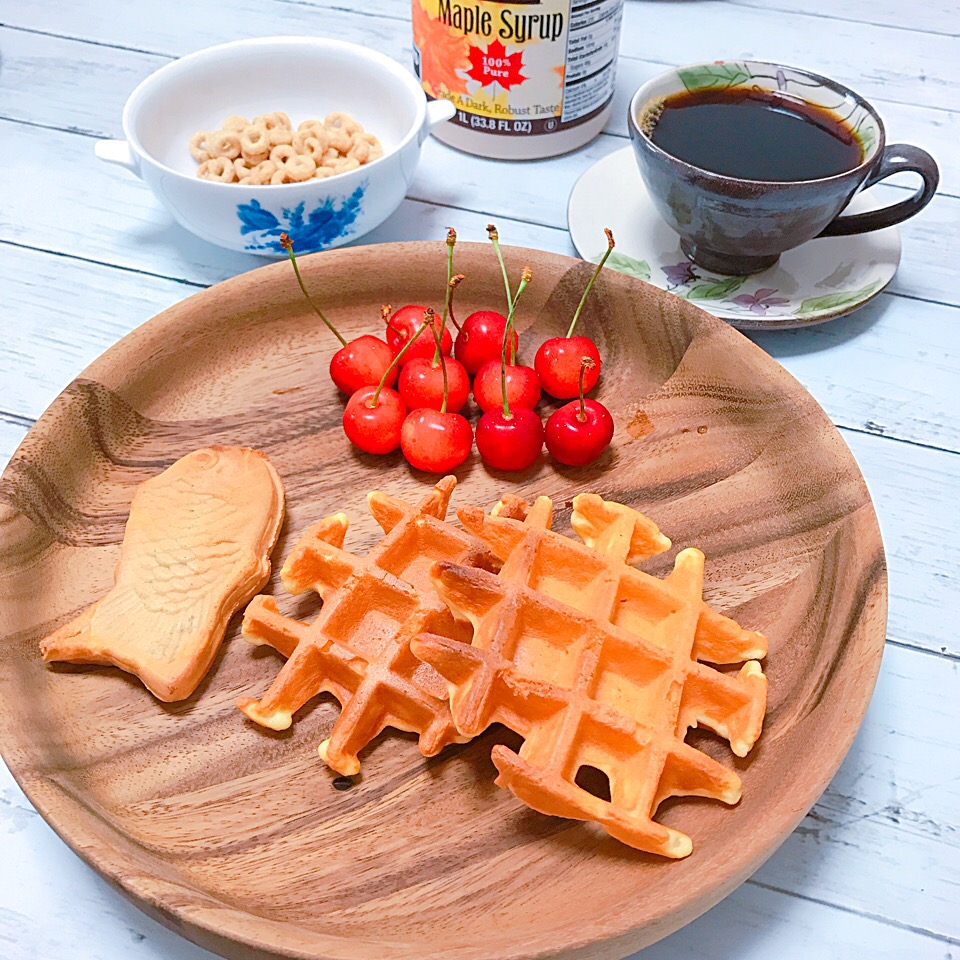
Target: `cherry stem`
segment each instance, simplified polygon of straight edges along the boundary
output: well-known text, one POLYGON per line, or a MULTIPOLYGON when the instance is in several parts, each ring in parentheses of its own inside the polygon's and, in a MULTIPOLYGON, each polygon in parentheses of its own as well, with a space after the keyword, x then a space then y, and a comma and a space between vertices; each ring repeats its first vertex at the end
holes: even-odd
POLYGON ((402 338, 404 333, 390 322, 390 315, 392 311, 392 305, 388 304, 381 305, 381 317, 387 328, 391 330, 398 336, 402 338))
POLYGON ((509 341, 512 345, 512 332, 516 305, 522 293, 532 278, 532 272, 529 266, 525 266, 522 271, 520 283, 518 287, 516 296, 510 306, 504 333, 501 355, 501 382, 504 420, 512 419, 508 401, 506 382, 506 367, 507 345, 509 341))
POLYGON ((513 299, 511 292, 508 276, 499 242, 499 235, 495 225, 491 223, 487 225, 487 231, 499 262, 504 282, 506 293, 508 310, 512 309, 513 299))
POLYGON ((612 231, 608 228, 604 228, 608 243, 608 247, 598 264, 582 296, 567 333, 566 337, 572 337, 576 325, 585 302, 599 274, 610 254, 614 250, 615 243, 612 231))
POLYGON ((395 356, 383 375, 375 393, 367 404, 367 407, 373 409, 378 405, 379 396, 390 374, 395 368, 403 356, 423 331, 427 325, 427 321, 424 321, 415 333, 404 345, 395 356))
POLYGON ((579 397, 580 409, 577 415, 577 419, 582 423, 587 421, 585 409, 584 394, 584 378, 586 369, 593 369, 596 365, 595 361, 590 357, 585 357, 581 358, 581 363, 579 373, 579 397))
POLYGON ((448 286, 450 290, 449 299, 449 318, 458 331, 458 333, 461 329, 461 325, 457 321, 454 315, 453 295, 457 286, 466 278, 463 274, 458 274, 450 279, 448 286))
MULTIPOLYGON (((452 291, 451 284, 453 273, 453 257, 457 236, 454 228, 448 228, 446 237, 447 253, 447 275, 444 306, 440 329, 441 337, 445 328, 449 311, 452 291)), ((437 338, 433 363, 437 363, 441 354, 441 341, 437 338)))
POLYGON ((280 233, 280 243, 287 252, 292 264, 300 288, 314 311, 331 332, 337 337, 343 347, 348 343, 332 323, 328 319, 314 301, 307 290, 301 275, 293 248, 293 242, 287 233, 280 233))
POLYGON ((433 363, 436 364, 438 356, 442 372, 443 386, 443 398, 440 413, 447 413, 448 393, 448 380, 445 359, 440 349, 441 345, 441 338, 435 324, 435 313, 431 308, 427 307, 425 311, 425 323, 429 323, 432 332, 435 340, 436 348, 435 357, 433 363))

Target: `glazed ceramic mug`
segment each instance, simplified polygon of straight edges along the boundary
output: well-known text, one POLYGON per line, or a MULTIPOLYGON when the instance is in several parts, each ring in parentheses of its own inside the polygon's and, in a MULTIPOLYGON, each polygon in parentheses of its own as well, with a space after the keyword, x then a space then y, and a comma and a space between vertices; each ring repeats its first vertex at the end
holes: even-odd
POLYGON ((817 237, 849 235, 879 229, 901 222, 921 210, 933 197, 940 177, 935 160, 920 148, 904 144, 887 144, 883 124, 875 109, 859 95, 830 79, 784 65, 753 61, 718 61, 673 69, 648 81, 634 94, 629 107, 628 125, 633 148, 642 177, 660 215, 680 236, 683 253, 703 268, 717 273, 741 275, 762 271, 775 263, 781 253, 817 237), (842 172, 813 179, 785 180, 754 180, 722 174, 684 161, 662 149, 650 139, 665 99, 688 91, 745 89, 813 105, 839 117, 860 144, 859 162, 842 172), (857 192, 903 170, 918 173, 923 183, 912 196, 890 206, 864 213, 844 216, 840 214, 857 192))

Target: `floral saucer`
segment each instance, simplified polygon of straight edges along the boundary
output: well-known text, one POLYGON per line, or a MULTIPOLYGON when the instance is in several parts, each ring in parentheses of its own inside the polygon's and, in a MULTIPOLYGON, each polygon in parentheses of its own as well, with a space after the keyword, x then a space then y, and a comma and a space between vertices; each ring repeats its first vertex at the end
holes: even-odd
MULTIPOLYGON (((712 274, 688 260, 680 248, 678 235, 659 217, 637 168, 631 147, 624 147, 593 164, 574 185, 568 204, 568 225, 573 243, 582 258, 596 262, 605 248, 603 227, 612 228, 617 244, 606 265, 686 298, 740 329, 791 328, 824 322, 845 315, 875 297, 894 277, 902 252, 897 226, 853 236, 815 239, 783 254, 776 265, 760 273, 742 277, 712 274)), ((849 206, 849 212, 874 209, 877 205, 868 195, 858 195, 849 206)))

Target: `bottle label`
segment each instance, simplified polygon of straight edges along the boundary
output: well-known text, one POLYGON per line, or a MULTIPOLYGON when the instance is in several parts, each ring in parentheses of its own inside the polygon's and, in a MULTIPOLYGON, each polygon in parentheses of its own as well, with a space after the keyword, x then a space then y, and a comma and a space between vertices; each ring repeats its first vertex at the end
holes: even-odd
POLYGON ((452 122, 468 128, 503 136, 539 135, 569 129, 590 119, 606 107, 613 95, 623 0, 463 0, 412 0, 415 69, 429 98, 451 100, 458 109, 452 122))

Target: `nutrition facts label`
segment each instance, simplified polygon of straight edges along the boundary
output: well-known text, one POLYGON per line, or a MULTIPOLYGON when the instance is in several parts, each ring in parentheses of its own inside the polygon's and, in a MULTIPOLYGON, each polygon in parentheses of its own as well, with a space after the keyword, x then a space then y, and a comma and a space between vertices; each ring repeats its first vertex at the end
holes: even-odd
POLYGON ((586 117, 604 106, 613 97, 622 5, 625 0, 572 0, 567 36, 566 64, 561 123, 568 124, 586 117))

